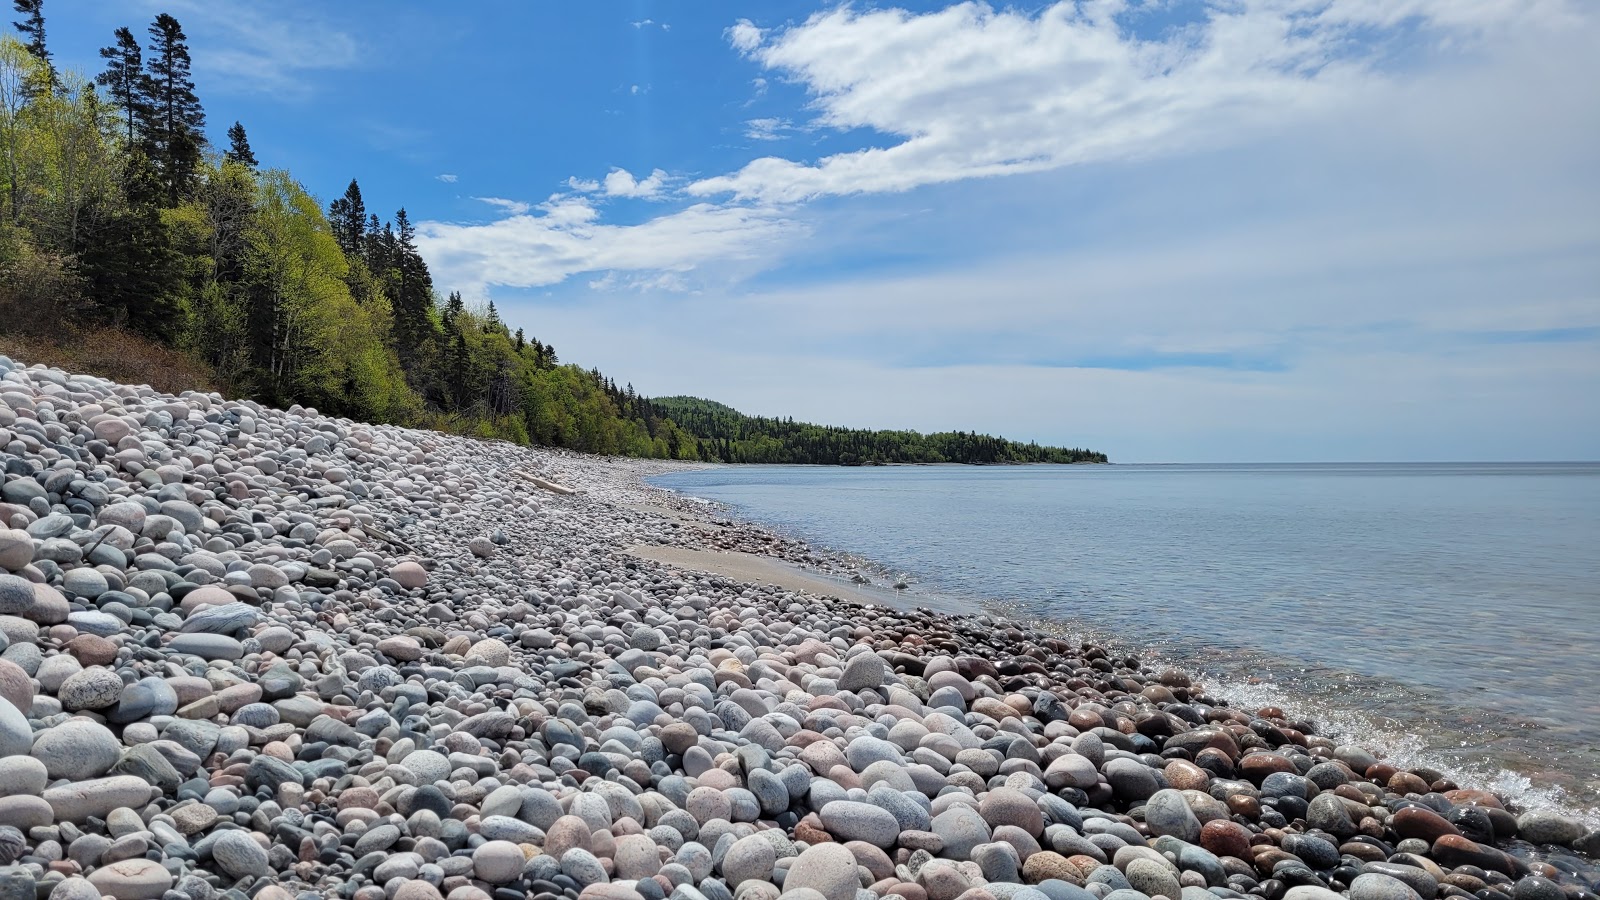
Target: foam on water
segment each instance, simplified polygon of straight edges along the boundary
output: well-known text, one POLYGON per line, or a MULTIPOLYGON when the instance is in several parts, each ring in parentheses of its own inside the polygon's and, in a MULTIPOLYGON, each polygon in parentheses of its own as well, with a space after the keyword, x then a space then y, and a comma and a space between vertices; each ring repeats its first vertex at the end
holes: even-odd
POLYGON ((1461 786, 1490 791, 1506 799, 1520 811, 1547 810, 1578 818, 1592 828, 1600 828, 1600 811, 1576 805, 1566 791, 1556 786, 1538 786, 1526 775, 1501 767, 1463 762, 1431 747, 1423 738, 1376 717, 1298 695, 1273 682, 1253 681, 1236 676, 1199 673, 1199 680, 1206 684, 1211 695, 1242 708, 1273 706, 1283 709, 1290 717, 1317 722, 1320 734, 1366 747, 1401 768, 1422 767, 1436 769, 1461 786))

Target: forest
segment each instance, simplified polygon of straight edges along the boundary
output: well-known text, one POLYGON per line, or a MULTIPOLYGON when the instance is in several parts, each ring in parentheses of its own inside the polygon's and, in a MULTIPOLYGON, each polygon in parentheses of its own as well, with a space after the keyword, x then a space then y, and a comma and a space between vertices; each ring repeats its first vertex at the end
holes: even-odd
POLYGON ((603 454, 704 461, 854 464, 888 462, 1075 462, 1104 456, 969 434, 858 431, 741 416, 725 406, 684 398, 651 400, 595 370, 561 362, 552 345, 505 324, 492 301, 479 308, 436 284, 417 247, 415 228, 403 205, 387 216, 368 206, 354 177, 326 207, 278 161, 257 159, 244 124, 235 121, 215 143, 192 76, 188 37, 173 15, 157 14, 140 39, 130 27, 117 28, 99 52, 105 67, 91 77, 55 66, 47 39, 43 0, 15 0, 17 35, 0 35, 0 352, 26 350, 100 369, 108 378, 136 374, 165 390, 203 388, 283 406, 297 403, 339 416, 603 454))
POLYGON ((1048 447, 972 433, 946 432, 925 435, 912 431, 850 429, 745 415, 723 404, 698 398, 680 396, 652 399, 654 408, 700 438, 699 456, 703 459, 734 463, 808 463, 832 465, 874 465, 896 463, 955 463, 990 464, 1107 462, 1106 454, 1075 448, 1048 447))

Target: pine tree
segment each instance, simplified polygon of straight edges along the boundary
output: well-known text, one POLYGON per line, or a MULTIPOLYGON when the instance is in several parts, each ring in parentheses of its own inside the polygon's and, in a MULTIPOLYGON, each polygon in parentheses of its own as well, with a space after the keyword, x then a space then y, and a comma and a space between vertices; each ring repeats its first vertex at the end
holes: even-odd
MULTIPOLYGON (((367 215, 360 189, 356 180, 352 178, 344 195, 330 204, 328 217, 335 239, 347 257, 355 258, 362 255, 366 247, 365 237, 367 224, 367 215)), ((369 259, 369 267, 375 268, 369 259)))
POLYGON ((26 18, 13 23, 18 32, 27 38, 26 47, 29 53, 43 64, 46 82, 44 88, 53 92, 58 84, 58 79, 46 45, 45 26, 42 10, 42 0, 14 0, 15 11, 26 18))
POLYGON ((526 341, 523 328, 518 328, 515 333, 514 338, 514 346, 515 350, 518 354, 522 353, 526 346, 526 341))
POLYGON ((176 19, 165 13, 158 15, 149 29, 150 43, 146 83, 151 113, 151 126, 144 135, 148 154, 157 167, 166 188, 168 205, 175 206, 187 194, 194 178, 205 142, 203 131, 205 116, 195 92, 190 73, 191 60, 184 32, 176 19))
POLYGON ((227 133, 230 143, 230 147, 226 154, 226 159, 253 169, 257 168, 258 162, 250 146, 246 132, 241 123, 237 121, 228 129, 227 133))
POLYGON ((107 61, 107 69, 96 77, 96 82, 107 89, 114 103, 122 109, 125 120, 127 141, 130 148, 136 141, 136 128, 149 120, 151 113, 147 105, 149 90, 144 83, 146 78, 143 68, 142 50, 129 29, 123 26, 115 31, 116 44, 99 50, 100 56, 107 61))

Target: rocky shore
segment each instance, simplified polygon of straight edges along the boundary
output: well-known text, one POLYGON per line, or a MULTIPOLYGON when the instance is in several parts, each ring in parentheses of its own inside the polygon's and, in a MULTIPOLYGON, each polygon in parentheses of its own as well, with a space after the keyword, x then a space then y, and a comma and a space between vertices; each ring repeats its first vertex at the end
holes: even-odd
POLYGON ((994 615, 967 616, 867 605, 683 571, 628 551, 647 545, 734 550, 816 566, 826 561, 795 541, 710 517, 640 480, 649 465, 472 441, 191 394, 175 396, 0 360, 0 898, 478 900, 519 897, 671 900, 1213 900, 1217 898, 1565 900, 1594 896, 1600 833, 1555 813, 1516 810, 1495 794, 1456 786, 1438 771, 1400 768, 1277 710, 1231 707, 1180 671, 1151 669, 1134 656, 1042 634, 994 615))

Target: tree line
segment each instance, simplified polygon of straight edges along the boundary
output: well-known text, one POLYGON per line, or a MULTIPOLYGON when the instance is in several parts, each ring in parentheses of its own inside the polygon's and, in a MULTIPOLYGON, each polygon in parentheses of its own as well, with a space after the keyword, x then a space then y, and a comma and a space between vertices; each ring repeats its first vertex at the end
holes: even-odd
POLYGON ((875 465, 895 463, 947 463, 992 464, 1108 462, 1104 453, 1075 448, 1050 447, 968 432, 919 433, 914 431, 853 429, 801 423, 788 419, 747 416, 721 403, 698 398, 678 396, 652 399, 653 406, 699 438, 695 453, 703 461, 845 465, 875 465))
POLYGON ((469 307, 458 291, 441 292, 417 248, 415 227, 403 205, 388 217, 369 207, 356 178, 326 208, 284 168, 258 159, 243 123, 233 122, 220 146, 207 138, 207 117, 193 81, 188 38, 177 19, 163 12, 146 27, 142 43, 130 27, 117 28, 99 53, 105 68, 91 78, 54 65, 41 0, 14 0, 17 36, 0 35, 0 334, 27 334, 66 343, 111 334, 117 347, 150 346, 152 360, 176 353, 198 364, 224 392, 277 405, 303 404, 331 414, 598 453, 699 460, 814 462, 929 461, 1069 461, 1058 451, 973 435, 921 435, 749 424, 730 429, 721 418, 646 398, 595 370, 560 362, 553 346, 503 323, 493 303, 469 307))

